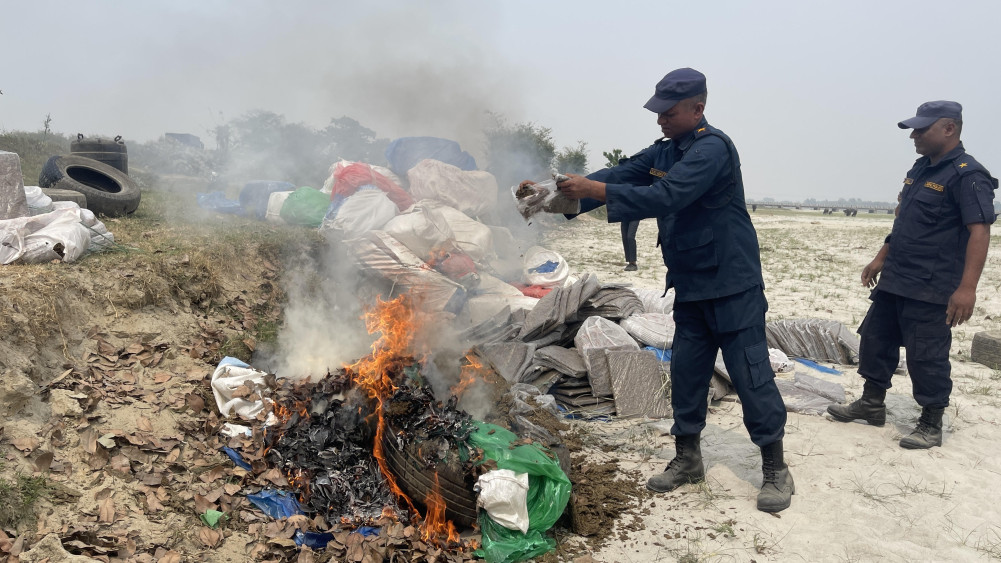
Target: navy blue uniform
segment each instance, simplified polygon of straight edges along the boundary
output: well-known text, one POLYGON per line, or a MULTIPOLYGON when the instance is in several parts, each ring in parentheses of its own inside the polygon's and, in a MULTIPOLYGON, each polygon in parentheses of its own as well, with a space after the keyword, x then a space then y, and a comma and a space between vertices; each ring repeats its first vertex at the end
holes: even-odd
MULTIPOLYGON (((727 370, 742 403, 745 424, 754 443, 763 447, 783 438, 786 413, 768 358, 764 316, 767 309, 756 234, 746 209, 738 154, 731 140, 703 119, 694 131, 677 140, 660 140, 617 166, 592 173, 587 178, 606 183, 606 203, 609 223, 656 218, 659 230, 658 241, 668 268, 667 286, 676 288, 674 316, 676 329, 672 351, 672 403, 675 419, 672 435, 697 435, 705 426, 708 390, 718 349, 722 351, 727 370)), ((598 207, 602 202, 583 199, 582 213, 598 207)))
POLYGON ((873 302, 860 328, 860 375, 886 390, 891 387, 890 379, 899 362, 899 348, 904 347, 916 402, 923 407, 948 407, 952 385, 949 353, 951 346, 951 329, 946 320, 947 304, 962 280, 969 234, 968 225, 980 223, 992 224, 995 219, 993 200, 997 182, 982 165, 967 154, 961 143, 933 166, 928 156, 919 158, 907 174, 902 191, 899 212, 887 241, 889 248, 878 284, 870 296, 873 302))

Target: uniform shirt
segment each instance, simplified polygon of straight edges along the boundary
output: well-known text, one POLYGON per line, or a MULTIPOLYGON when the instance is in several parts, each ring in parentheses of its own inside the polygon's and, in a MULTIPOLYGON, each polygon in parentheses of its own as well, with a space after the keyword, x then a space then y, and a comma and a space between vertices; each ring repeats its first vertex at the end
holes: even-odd
POLYGON ((902 192, 899 213, 895 219, 889 240, 889 249, 876 290, 931 303, 946 304, 961 282, 969 237, 967 225, 981 223, 992 224, 995 219, 993 202, 997 181, 975 160, 967 154, 961 143, 933 166, 928 156, 919 158, 907 174, 902 192))
MULTIPOLYGON (((682 302, 717 298, 736 294, 757 286, 763 286, 757 237, 746 208, 738 154, 730 139, 703 119, 692 132, 676 140, 660 140, 616 166, 591 173, 588 178, 606 183, 606 201, 609 223, 657 217, 659 230, 658 240, 668 269, 667 286, 676 288, 676 300, 682 302)), ((599 206, 599 201, 584 199, 581 208, 584 212, 599 206)))

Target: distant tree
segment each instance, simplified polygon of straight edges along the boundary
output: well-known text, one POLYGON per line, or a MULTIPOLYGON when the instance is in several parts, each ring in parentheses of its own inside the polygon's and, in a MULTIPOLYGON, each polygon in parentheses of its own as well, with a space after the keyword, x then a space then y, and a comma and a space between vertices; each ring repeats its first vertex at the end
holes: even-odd
POLYGON ((609 152, 602 152, 603 156, 605 157, 607 161, 605 165, 606 168, 610 168, 618 165, 620 160, 626 157, 626 155, 622 149, 616 148, 609 152))
POLYGON ((43 123, 43 132, 44 136, 49 136, 52 132, 51 126, 52 120, 50 112, 49 114, 46 114, 46 117, 43 123))
POLYGON ((584 141, 579 141, 577 147, 565 147, 556 154, 554 165, 556 171, 563 173, 586 174, 588 166, 587 149, 587 145, 584 141))
POLYGON ((549 174, 556 156, 556 150, 550 129, 539 126, 531 122, 511 125, 499 114, 489 113, 494 123, 484 130, 488 165, 486 169, 496 177, 500 186, 510 186, 524 179, 543 179, 549 174))

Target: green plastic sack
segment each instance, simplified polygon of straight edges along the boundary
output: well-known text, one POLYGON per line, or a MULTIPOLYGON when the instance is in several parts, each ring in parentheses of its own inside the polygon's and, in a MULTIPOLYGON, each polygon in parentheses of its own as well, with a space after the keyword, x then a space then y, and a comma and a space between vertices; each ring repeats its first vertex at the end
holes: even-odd
POLYGON ((518 439, 517 435, 501 427, 482 422, 476 422, 477 429, 469 436, 469 444, 483 450, 485 459, 495 460, 498 468, 529 474, 529 489, 527 497, 529 524, 527 533, 523 534, 518 530, 511 530, 494 522, 486 512, 482 512, 479 519, 482 536, 482 546, 476 554, 491 563, 513 563, 541 555, 555 548, 555 541, 545 535, 564 512, 571 493, 571 483, 560 467, 557 461, 547 455, 543 449, 531 443, 511 448, 511 444, 518 439))
POLYGON ((329 195, 308 186, 304 186, 297 189, 287 197, 279 213, 281 218, 286 222, 290 224, 319 227, 322 222, 331 201, 329 195))

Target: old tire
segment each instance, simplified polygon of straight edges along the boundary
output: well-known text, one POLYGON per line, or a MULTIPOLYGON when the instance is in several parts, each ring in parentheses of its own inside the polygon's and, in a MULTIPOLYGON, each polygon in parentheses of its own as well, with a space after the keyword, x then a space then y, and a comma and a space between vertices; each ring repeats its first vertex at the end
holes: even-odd
MULTIPOLYGON (((419 446, 409 441, 401 451, 390 437, 392 433, 388 432, 382 443, 388 467, 395 476, 400 487, 414 503, 426 509, 424 500, 434 489, 434 471, 425 469, 416 452, 419 446)), ((446 504, 445 518, 453 522, 457 528, 469 528, 476 522, 477 516, 476 497, 472 490, 472 478, 458 474, 446 467, 438 467, 439 490, 446 504)))
POLYGON ((51 188, 41 188, 43 194, 51 198, 53 202, 62 201, 72 201, 78 204, 82 208, 87 208, 87 200, 84 194, 76 191, 63 189, 51 188))
POLYGON ((43 188, 67 189, 79 192, 86 196, 89 209, 95 213, 112 217, 122 216, 134 212, 140 203, 141 195, 139 188, 126 174, 108 165, 89 158, 73 155, 67 156, 53 156, 43 166, 39 179, 39 186, 43 188))
POLYGON ((985 332, 977 332, 974 336, 971 348, 971 360, 984 365, 995 370, 1001 369, 1001 332, 985 332))

